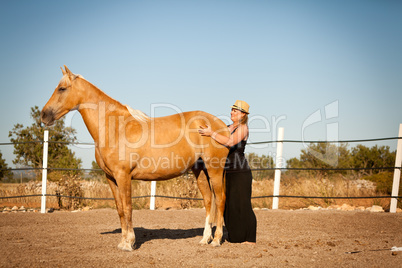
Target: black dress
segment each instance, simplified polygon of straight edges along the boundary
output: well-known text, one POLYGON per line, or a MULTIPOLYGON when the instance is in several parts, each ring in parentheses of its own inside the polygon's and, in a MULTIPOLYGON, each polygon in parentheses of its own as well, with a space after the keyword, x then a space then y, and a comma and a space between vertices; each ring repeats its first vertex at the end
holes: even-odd
MULTIPOLYGON (((256 233, 257 221, 251 205, 252 179, 252 174, 244 155, 244 151, 246 144, 244 140, 231 147, 226 162, 225 170, 226 174, 226 199, 224 216, 225 226, 228 232, 228 241, 232 243, 251 242, 256 242, 256 233)), ((232 133, 236 131, 236 128, 232 133)))

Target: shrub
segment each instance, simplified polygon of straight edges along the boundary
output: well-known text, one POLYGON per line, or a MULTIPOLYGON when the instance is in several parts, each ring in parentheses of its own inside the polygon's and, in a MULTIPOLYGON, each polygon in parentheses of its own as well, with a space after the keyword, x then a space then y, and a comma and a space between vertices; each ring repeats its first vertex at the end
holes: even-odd
MULTIPOLYGON (((58 186, 58 190, 56 190, 56 194, 58 195, 62 195, 76 197, 83 197, 83 192, 81 188, 80 181, 80 177, 79 177, 75 175, 71 176, 72 175, 66 175, 61 177, 61 179, 57 181, 58 186)), ((60 210, 61 209, 74 209, 72 210, 79 208, 82 204, 82 199, 76 198, 66 198, 62 201, 62 197, 58 197, 58 202, 60 210)))
MULTIPOLYGON (((393 172, 380 172, 382 173, 374 174, 369 176, 363 177, 363 179, 371 181, 375 183, 376 185, 376 189, 377 193, 382 193, 390 195, 392 194, 393 176, 393 172)), ((399 193, 401 193, 402 188, 402 184, 400 184, 399 189, 399 193)))

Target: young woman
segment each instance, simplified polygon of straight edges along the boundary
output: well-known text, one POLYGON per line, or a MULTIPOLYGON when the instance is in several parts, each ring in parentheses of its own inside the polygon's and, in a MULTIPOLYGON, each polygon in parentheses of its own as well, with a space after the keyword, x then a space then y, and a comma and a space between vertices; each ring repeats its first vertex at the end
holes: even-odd
POLYGON ((228 232, 228 241, 232 243, 241 243, 254 244, 256 241, 256 231, 257 221, 251 205, 252 179, 252 174, 244 154, 244 152, 248 136, 248 126, 247 126, 249 110, 249 105, 243 101, 237 100, 235 104, 232 106, 231 115, 232 124, 228 126, 231 133, 229 137, 224 136, 212 131, 210 126, 200 126, 199 133, 204 136, 209 136, 218 142, 230 148, 225 167, 226 177, 226 200, 224 218, 226 228, 228 232))

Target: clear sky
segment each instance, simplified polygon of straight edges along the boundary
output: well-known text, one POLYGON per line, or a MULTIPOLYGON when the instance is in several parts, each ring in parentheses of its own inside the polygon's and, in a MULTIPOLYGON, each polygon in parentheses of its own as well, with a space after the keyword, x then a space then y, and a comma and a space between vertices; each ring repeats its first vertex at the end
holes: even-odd
MULTIPOLYGON (((150 115, 161 116, 171 114, 177 111, 203 110, 227 120, 231 106, 238 98, 250 103, 250 142, 274 140, 279 127, 284 127, 285 139, 326 140, 364 139, 397 136, 402 117, 400 104, 402 97, 402 1, 355 0, 351 1, 255 0, 143 1, 0 1, 0 112, 1 116, 0 142, 9 142, 8 133, 16 123, 30 125, 32 121, 29 116, 30 108, 36 105, 42 109, 62 76, 59 66, 67 65, 72 72, 80 74, 112 97, 150 115)), ((92 142, 79 114, 70 114, 66 122, 77 129, 79 141, 92 142)), ((94 157, 94 149, 72 147, 83 160, 85 168, 89 168, 94 157)), ((275 146, 271 145, 248 146, 247 152, 275 155, 275 146)), ((285 160, 299 156, 302 145, 285 144, 284 153, 285 160)), ((0 146, 0 152, 12 168, 13 146, 0 146)), ((378 145, 390 145, 392 150, 396 150, 396 141, 378 145)), ((371 147, 374 143, 364 144, 371 147)))

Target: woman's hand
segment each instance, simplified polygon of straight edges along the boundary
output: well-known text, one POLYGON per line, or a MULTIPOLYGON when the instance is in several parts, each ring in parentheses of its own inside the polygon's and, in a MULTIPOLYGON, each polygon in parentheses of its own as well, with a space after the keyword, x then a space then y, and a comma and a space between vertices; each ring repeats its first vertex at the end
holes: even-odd
POLYGON ((213 132, 210 126, 208 125, 204 125, 206 126, 200 126, 200 129, 198 131, 200 135, 210 137, 213 133, 213 132))

